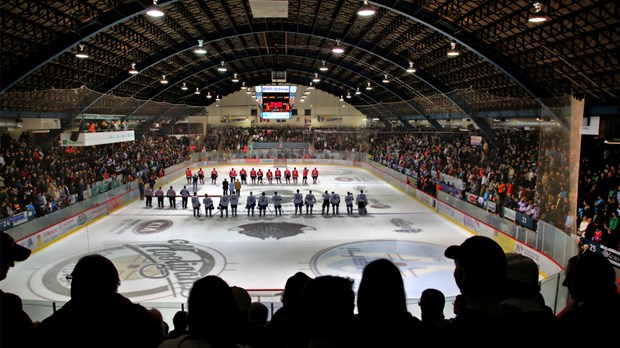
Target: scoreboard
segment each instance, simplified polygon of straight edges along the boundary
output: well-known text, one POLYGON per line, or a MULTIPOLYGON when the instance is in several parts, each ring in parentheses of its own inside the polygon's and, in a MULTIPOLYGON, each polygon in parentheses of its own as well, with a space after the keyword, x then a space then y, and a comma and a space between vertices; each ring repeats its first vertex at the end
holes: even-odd
POLYGON ((290 119, 292 115, 292 106, 294 102, 295 94, 297 86, 257 86, 256 89, 259 105, 261 109, 260 117, 264 119, 290 119))

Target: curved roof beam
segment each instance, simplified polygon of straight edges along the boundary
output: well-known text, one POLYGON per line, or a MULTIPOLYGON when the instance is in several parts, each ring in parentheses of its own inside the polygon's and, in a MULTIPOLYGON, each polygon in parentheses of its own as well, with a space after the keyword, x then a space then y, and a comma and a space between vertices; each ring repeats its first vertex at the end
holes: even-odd
MULTIPOLYGON (((406 2, 400 1, 395 3, 382 0, 383 1, 370 1, 371 4, 385 9, 407 18, 425 26, 434 31, 454 40, 471 52, 475 54, 485 61, 492 65, 516 83, 528 94, 544 108, 547 108, 549 112, 555 116, 556 120, 566 128, 568 128, 568 123, 563 118, 559 117, 543 102, 542 98, 547 97, 551 97, 545 89, 536 84, 533 80, 516 69, 511 67, 511 62, 504 60, 502 56, 497 50, 475 38, 471 37, 460 28, 457 35, 454 27, 450 27, 443 18, 423 9, 423 7, 406 2)), ((443 93, 449 92, 445 89, 443 93)))

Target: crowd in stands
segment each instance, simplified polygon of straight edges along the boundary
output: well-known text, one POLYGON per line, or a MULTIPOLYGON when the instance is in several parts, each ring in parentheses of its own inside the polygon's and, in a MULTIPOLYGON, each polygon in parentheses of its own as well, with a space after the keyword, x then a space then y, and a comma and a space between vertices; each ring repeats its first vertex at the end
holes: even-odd
MULTIPOLYGON (((206 275, 193 283, 187 299, 188 307, 174 315, 172 331, 156 308, 148 309, 117 292, 121 283, 116 266, 105 256, 94 254, 81 257, 69 275, 71 299, 42 322, 32 322, 22 308, 21 300, 16 295, 2 292, 2 347, 37 347, 42 346, 83 347, 172 348, 184 347, 305 348, 446 347, 466 346, 485 347, 522 347, 524 342, 545 346, 586 346, 594 340, 602 346, 617 347, 620 343, 620 296, 616 286, 613 266, 600 253, 588 252, 573 257, 568 261, 563 285, 567 288, 570 298, 568 305, 557 314, 545 303, 540 291, 538 265, 530 258, 520 254, 506 254, 492 238, 474 236, 446 249, 445 257, 454 260, 454 280, 460 291, 455 317, 444 318, 446 299, 441 290, 426 288, 419 301, 421 318, 412 315, 407 306, 407 295, 401 270, 393 261, 381 257, 365 263, 357 291, 351 278, 333 275, 311 277, 302 272, 292 275, 286 282, 282 296, 282 304, 269 321, 265 306, 253 301, 244 288, 229 284, 219 275, 206 275), (597 333, 583 334, 584 327, 597 326, 597 333)), ((16 260, 23 261, 30 255, 29 250, 14 243, 11 237, 2 232, 2 280, 16 260)))
POLYGON ((99 122, 92 120, 83 124, 85 130, 92 133, 97 132, 125 131, 130 129, 129 128, 127 121, 123 120, 103 120, 99 122))
POLYGON ((106 179, 118 180, 121 184, 141 178, 150 180, 155 177, 163 176, 166 168, 189 159, 190 154, 184 142, 173 137, 146 135, 132 143, 126 142, 87 147, 61 147, 58 141, 50 144, 32 144, 25 136, 16 140, 4 132, 0 138, 0 218, 6 218, 24 211, 31 207, 39 217, 69 205, 69 196, 77 195, 77 202, 84 199, 84 192, 90 185, 106 179))
POLYGON ((353 127, 326 127, 318 129, 308 128, 276 127, 235 127, 226 126, 222 127, 208 127, 205 146, 206 151, 218 150, 221 145, 221 150, 228 151, 239 151, 250 147, 255 142, 265 142, 280 143, 301 142, 311 144, 315 150, 348 151, 367 151, 367 139, 368 131, 363 128, 353 127))

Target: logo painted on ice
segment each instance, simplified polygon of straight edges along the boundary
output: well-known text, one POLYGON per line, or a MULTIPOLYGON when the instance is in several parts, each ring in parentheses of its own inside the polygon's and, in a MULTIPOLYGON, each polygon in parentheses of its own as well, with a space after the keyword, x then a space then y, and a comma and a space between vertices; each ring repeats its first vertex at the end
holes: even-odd
POLYGON ((420 228, 413 227, 413 223, 404 220, 399 218, 395 218, 390 220, 390 222, 395 226, 400 228, 396 229, 395 232, 402 233, 417 233, 422 232, 422 229, 420 228))
MULTIPOLYGON (((192 285, 195 281, 209 274, 220 274, 226 266, 225 258, 216 250, 199 245, 193 244, 185 240, 176 239, 164 242, 124 244, 98 250, 91 252, 103 255, 113 262, 118 271, 121 281, 120 293, 136 302, 145 301, 160 301, 166 298, 176 298, 187 299, 192 285)), ((70 285, 66 280, 66 276, 71 274, 77 262, 82 255, 78 255, 56 262, 36 272, 30 281, 34 284, 40 283, 44 284, 44 290, 37 290, 38 295, 44 298, 56 298, 60 295, 70 297, 70 285)), ((33 285, 33 289, 38 287, 33 285)))
POLYGON ((163 231, 171 227, 174 223, 170 220, 148 220, 150 221, 145 221, 141 223, 134 227, 133 231, 137 234, 151 234, 163 231))
POLYGON ((238 233, 252 237, 256 237, 264 240, 270 238, 274 238, 277 240, 303 233, 307 231, 312 231, 317 230, 313 227, 301 224, 282 222, 275 223, 267 222, 262 222, 260 223, 255 223, 243 225, 232 228, 228 230, 240 232, 238 233))

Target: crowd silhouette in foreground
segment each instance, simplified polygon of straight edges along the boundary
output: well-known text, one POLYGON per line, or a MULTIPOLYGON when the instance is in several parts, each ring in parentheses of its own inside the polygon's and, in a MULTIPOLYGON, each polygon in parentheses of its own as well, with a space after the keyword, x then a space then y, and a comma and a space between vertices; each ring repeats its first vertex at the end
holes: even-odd
MULTIPOLYGON (((326 275, 313 278, 300 271, 287 280, 282 298, 283 306, 274 313, 271 321, 266 321, 265 307, 254 303, 245 289, 230 285, 218 275, 208 275, 194 282, 189 294, 187 311, 179 311, 173 318, 174 329, 170 332, 157 309, 149 310, 118 293, 120 282, 117 269, 111 261, 102 255, 94 254, 81 257, 70 274, 71 299, 53 314, 39 323, 33 323, 23 311, 20 297, 2 292, 2 347, 38 347, 42 346, 83 347, 171 348, 176 347, 324 348, 375 347, 444 347, 465 346, 488 347, 521 347, 524 343, 557 346, 585 346, 595 340, 597 345, 617 347, 620 342, 618 331, 620 304, 613 267, 601 254, 587 252, 574 256, 567 262, 565 283, 570 295, 568 306, 556 316, 543 302, 538 283, 538 266, 530 258, 517 254, 505 254, 496 242, 486 237, 474 236, 446 249, 445 256, 455 262, 454 279, 460 291, 459 308, 454 318, 443 318, 445 296, 437 289, 425 289, 420 300, 422 319, 415 317, 407 310, 405 289, 401 272, 392 261, 379 258, 365 265, 357 293, 352 279, 340 276, 326 275), (596 333, 580 334, 585 328, 594 326, 598 329, 596 333)), ((2 232, 2 280, 16 261, 23 261, 30 255, 29 250, 18 245, 6 234, 2 232)))

